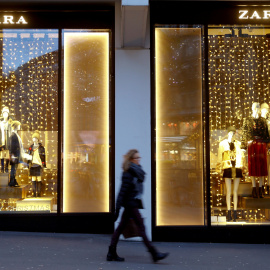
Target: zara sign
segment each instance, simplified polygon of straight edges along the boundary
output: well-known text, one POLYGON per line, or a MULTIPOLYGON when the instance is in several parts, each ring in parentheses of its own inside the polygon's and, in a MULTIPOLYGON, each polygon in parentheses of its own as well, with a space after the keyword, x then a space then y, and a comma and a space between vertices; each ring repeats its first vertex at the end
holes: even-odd
POLYGON ((10 25, 15 24, 28 24, 28 23, 23 16, 20 16, 16 17, 11 15, 3 15, 2 18, 2 20, 0 20, 0 24, 10 25))
POLYGON ((270 10, 255 11, 243 10, 239 10, 239 19, 249 20, 258 19, 270 19, 270 10))

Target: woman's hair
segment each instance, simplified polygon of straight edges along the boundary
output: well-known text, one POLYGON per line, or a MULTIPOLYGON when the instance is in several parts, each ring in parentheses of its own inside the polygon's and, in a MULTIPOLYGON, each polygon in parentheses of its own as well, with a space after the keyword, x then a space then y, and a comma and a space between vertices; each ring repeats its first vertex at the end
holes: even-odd
POLYGON ((126 155, 124 155, 124 158, 122 166, 123 170, 126 171, 129 169, 131 161, 136 153, 138 153, 138 150, 134 149, 132 149, 128 151, 126 155))

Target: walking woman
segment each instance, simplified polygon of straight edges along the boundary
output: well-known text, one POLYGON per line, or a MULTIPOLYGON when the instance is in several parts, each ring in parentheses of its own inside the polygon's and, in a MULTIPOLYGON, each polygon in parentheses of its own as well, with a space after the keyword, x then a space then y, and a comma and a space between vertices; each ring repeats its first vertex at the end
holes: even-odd
POLYGON ((163 259, 168 256, 168 253, 161 253, 156 250, 151 244, 146 235, 145 231, 145 227, 139 209, 143 208, 141 199, 143 190, 143 183, 145 179, 145 173, 140 165, 140 156, 138 150, 132 149, 125 155, 122 167, 123 168, 122 181, 121 187, 117 199, 116 204, 116 208, 114 216, 114 222, 118 219, 120 208, 124 206, 124 211, 122 215, 121 220, 117 228, 113 234, 111 240, 111 242, 107 256, 107 261, 124 261, 124 258, 119 257, 116 251, 117 244, 120 236, 128 222, 131 217, 137 226, 139 230, 140 235, 143 239, 145 245, 152 256, 153 261, 156 262, 163 259))

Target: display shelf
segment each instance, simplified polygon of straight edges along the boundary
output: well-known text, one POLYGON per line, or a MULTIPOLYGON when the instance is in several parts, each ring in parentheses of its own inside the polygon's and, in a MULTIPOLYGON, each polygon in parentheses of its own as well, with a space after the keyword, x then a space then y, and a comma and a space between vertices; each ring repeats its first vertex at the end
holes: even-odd
POLYGON ((53 210, 53 206, 54 198, 52 197, 40 197, 36 198, 27 198, 16 202, 16 211, 25 211, 44 212, 51 212, 52 208, 53 210))
POLYGON ((7 186, 9 181, 9 173, 0 173, 0 187, 5 186, 7 186))
POLYGON ((15 187, 3 186, 0 187, 0 199, 6 199, 10 198, 19 199, 24 199, 26 196, 27 190, 27 186, 29 185, 20 185, 19 187, 15 187))
POLYGON ((248 209, 270 209, 270 196, 265 196, 264 198, 260 198, 244 197, 242 198, 242 202, 243 208, 248 209))

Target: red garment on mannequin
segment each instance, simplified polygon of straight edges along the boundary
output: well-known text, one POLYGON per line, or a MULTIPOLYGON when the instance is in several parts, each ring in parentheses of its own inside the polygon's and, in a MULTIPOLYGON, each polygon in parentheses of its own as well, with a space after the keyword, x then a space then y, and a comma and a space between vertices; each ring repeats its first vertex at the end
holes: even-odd
POLYGON ((266 176, 268 175, 267 166, 267 145, 266 143, 259 140, 255 140, 249 143, 248 144, 248 164, 249 176, 266 176))

